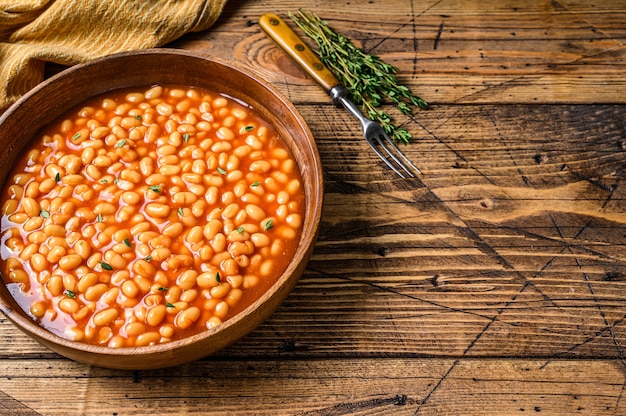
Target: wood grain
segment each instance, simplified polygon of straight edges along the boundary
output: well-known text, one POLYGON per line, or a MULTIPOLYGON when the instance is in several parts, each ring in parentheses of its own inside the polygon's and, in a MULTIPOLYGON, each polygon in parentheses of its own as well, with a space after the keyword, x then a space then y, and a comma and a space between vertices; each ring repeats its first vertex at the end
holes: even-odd
POLYGON ((0 385, 7 396, 0 403, 0 410, 9 415, 56 415, 81 414, 97 416, 162 414, 261 415, 407 415, 472 414, 491 415, 536 414, 568 415, 581 414, 608 415, 623 414, 624 408, 620 401, 624 379, 623 370, 609 361, 543 361, 539 360, 405 359, 370 360, 357 358, 340 360, 226 360, 204 361, 179 367, 174 371, 123 372, 78 366, 62 360, 18 360, 6 362, 5 367, 13 375, 9 380, 3 379, 0 385), (57 386, 55 393, 60 399, 51 405, 47 387, 57 386))
POLYGON ((326 195, 320 237, 303 277, 279 310, 253 333, 215 356, 190 365, 154 372, 123 373, 86 367, 62 359, 25 337, 0 316, 0 401, 9 414, 264 414, 339 415, 344 414, 435 415, 571 414, 624 415, 626 322, 626 200, 624 170, 626 155, 626 1, 555 0, 531 2, 483 0, 316 1, 310 7, 336 29, 399 68, 399 78, 430 103, 433 108, 395 119, 414 133, 416 139, 403 149, 425 174, 415 180, 399 180, 385 170, 361 138, 357 123, 330 103, 328 97, 261 32, 255 21, 268 10, 284 16, 307 4, 285 0, 265 2, 230 0, 221 21, 209 32, 189 35, 171 45, 231 59, 266 78, 294 102, 315 135, 324 168, 326 195), (53 389, 73 401, 46 402, 45 393, 53 389))

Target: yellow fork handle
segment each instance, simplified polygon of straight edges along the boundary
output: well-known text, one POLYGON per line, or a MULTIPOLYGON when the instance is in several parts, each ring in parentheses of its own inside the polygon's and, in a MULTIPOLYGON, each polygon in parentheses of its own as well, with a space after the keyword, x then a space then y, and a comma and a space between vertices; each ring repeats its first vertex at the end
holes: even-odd
POLYGON ((266 13, 260 17, 259 22, 261 27, 271 39, 272 39, 307 72, 326 92, 330 92, 334 87, 340 85, 340 82, 334 74, 322 63, 318 57, 282 19, 278 15, 271 13, 266 13))

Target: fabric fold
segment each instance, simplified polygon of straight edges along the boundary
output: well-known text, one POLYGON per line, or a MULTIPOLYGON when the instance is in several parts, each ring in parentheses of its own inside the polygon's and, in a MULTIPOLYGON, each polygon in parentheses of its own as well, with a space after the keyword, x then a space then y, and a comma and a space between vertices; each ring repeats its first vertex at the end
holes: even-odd
POLYGON ((162 46, 190 32, 205 31, 213 25, 220 15, 227 0, 80 0, 0 0, 0 112, 5 109, 44 79, 46 62, 70 66, 114 53, 162 46))

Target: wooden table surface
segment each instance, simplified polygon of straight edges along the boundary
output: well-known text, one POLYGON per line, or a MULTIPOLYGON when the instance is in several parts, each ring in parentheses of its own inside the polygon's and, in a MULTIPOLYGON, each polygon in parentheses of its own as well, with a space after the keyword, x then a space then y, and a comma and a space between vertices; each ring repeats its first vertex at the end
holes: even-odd
POLYGON ((230 0, 218 24, 207 32, 188 35, 170 45, 236 61, 261 75, 290 98, 310 125, 322 158, 326 190, 320 237, 309 265, 294 291, 268 321, 239 342, 211 357, 180 367, 154 371, 125 372, 91 367, 62 358, 23 335, 2 316, 0 320, 0 415, 165 415, 188 414, 247 415, 493 415, 542 414, 626 415, 626 105, 626 0, 426 0, 276 1, 230 0), (327 95, 314 84, 261 31, 256 20, 268 10, 284 16, 307 6, 356 43, 400 68, 399 77, 433 107, 397 120, 417 137, 404 150, 425 174, 414 180, 400 180, 386 170, 361 138, 359 127, 348 113, 332 106, 327 95))

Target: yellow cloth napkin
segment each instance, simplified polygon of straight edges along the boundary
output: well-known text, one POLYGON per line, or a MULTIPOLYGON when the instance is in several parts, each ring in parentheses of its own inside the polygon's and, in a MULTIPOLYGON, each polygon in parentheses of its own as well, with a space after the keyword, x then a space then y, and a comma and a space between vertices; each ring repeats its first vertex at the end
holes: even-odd
POLYGON ((0 0, 0 113, 25 93, 44 79, 45 61, 69 66, 113 53, 161 46, 176 39, 186 33, 206 30, 217 20, 227 0, 0 0))

